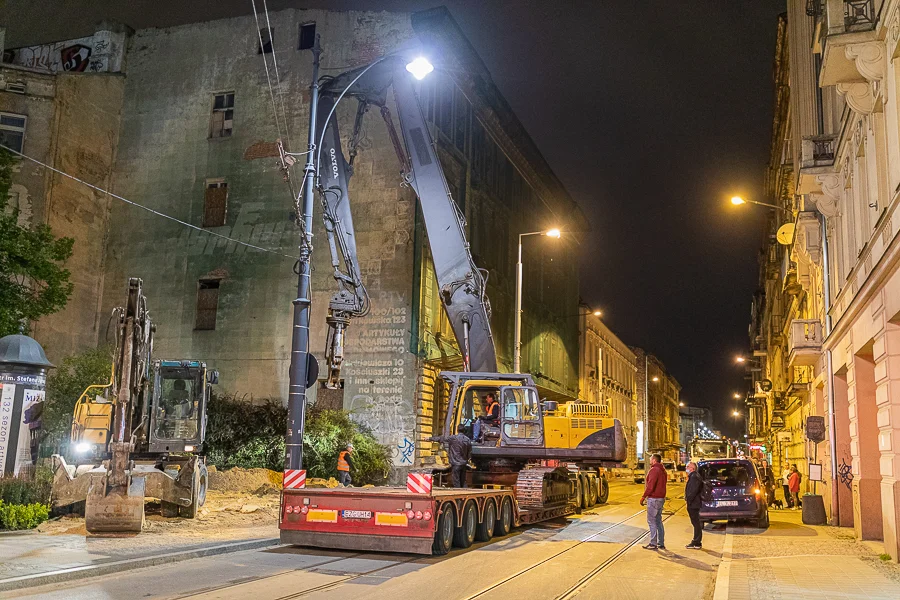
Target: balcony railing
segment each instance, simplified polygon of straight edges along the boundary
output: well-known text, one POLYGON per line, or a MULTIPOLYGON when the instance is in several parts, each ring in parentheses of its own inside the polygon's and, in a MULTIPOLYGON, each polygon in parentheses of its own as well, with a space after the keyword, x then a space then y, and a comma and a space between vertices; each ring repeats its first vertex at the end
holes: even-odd
POLYGON ((801 168, 829 167, 834 165, 837 137, 834 133, 829 135, 804 136, 801 147, 801 168))
POLYGON ((844 0, 844 23, 846 31, 865 31, 873 29, 876 23, 877 17, 874 0, 844 0))
POLYGON ((820 321, 816 319, 798 319, 791 322, 790 331, 790 348, 789 365, 794 366, 810 366, 817 363, 822 351, 822 329, 820 321))

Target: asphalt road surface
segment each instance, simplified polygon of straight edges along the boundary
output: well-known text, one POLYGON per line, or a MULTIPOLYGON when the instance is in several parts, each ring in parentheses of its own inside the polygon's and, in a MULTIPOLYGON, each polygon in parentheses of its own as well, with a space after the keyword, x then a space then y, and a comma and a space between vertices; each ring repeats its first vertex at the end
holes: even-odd
POLYGON ((640 548, 646 541, 646 514, 638 502, 644 486, 625 481, 612 481, 610 501, 580 515, 517 529, 506 536, 440 557, 280 547, 202 558, 77 581, 1 594, 2 598, 22 597, 61 600, 136 598, 169 599, 220 599, 285 600, 297 598, 392 600, 418 598, 449 600, 535 598, 568 599, 669 598, 711 599, 724 536, 721 530, 706 531, 703 551, 683 549, 692 534, 682 498, 683 484, 670 483, 666 535, 667 551, 653 552, 640 548))

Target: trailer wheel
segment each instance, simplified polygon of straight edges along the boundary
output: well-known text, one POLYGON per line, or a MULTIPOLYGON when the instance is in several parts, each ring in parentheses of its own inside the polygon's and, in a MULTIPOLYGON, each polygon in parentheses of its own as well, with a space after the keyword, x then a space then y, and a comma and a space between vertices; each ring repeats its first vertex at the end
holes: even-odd
POLYGON ((452 547, 454 534, 455 522, 455 511, 452 504, 447 503, 443 508, 438 519, 432 550, 433 554, 440 556, 447 554, 452 547))
POLYGON ((476 529, 475 538, 477 541, 484 542, 489 541, 493 536, 496 524, 497 511, 494 502, 489 500, 484 507, 482 521, 478 525, 476 529))
POLYGON ((574 491, 573 495, 570 499, 575 507, 575 511, 578 515, 582 512, 583 506, 582 507, 584 494, 583 491, 582 480, 580 476, 574 476, 574 491))
POLYGON ((582 500, 583 508, 586 509, 590 508, 592 504, 591 501, 591 490, 592 484, 588 476, 584 476, 582 479, 582 500))
POLYGON ((609 498, 610 491, 609 486, 609 482, 605 476, 599 479, 599 491, 598 500, 597 500, 599 504, 606 504, 609 498))
POLYGON ((461 548, 467 548, 471 546, 475 538, 477 523, 477 512, 474 502, 468 502, 463 509, 461 523, 457 528, 454 535, 454 545, 461 548))
POLYGON ((505 497, 501 503, 500 509, 495 526, 494 531, 495 536, 500 537, 508 535, 511 530, 513 521, 512 508, 512 504, 509 497, 505 497))
POLYGON ((592 507, 598 503, 599 495, 599 478, 589 474, 590 504, 592 507))

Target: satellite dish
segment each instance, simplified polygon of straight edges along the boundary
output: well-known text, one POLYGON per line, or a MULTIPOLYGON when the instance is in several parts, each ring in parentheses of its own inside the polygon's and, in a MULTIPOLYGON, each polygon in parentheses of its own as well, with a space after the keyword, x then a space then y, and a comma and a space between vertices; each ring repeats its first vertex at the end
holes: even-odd
POLYGON ((795 227, 794 223, 786 223, 779 228, 776 234, 776 238, 779 244, 786 245, 791 245, 793 241, 795 227))

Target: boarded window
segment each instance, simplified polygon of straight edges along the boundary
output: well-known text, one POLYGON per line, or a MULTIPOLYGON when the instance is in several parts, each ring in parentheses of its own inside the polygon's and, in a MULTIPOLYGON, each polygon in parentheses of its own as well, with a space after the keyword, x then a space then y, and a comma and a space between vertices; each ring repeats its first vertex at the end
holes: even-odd
POLYGON ((215 138, 231 136, 233 127, 234 99, 235 94, 231 92, 215 94, 210 124, 210 137, 215 138))
POLYGON ((214 330, 216 326, 218 301, 219 297, 220 279, 199 279, 197 301, 195 330, 214 330))
POLYGON ((264 28, 259 30, 259 36, 261 40, 261 44, 258 47, 258 54, 268 53, 272 53, 273 49, 273 37, 274 29, 264 28))
POLYGON ((23 115, 19 115, 11 113, 0 112, 0 146, 5 147, 18 152, 22 152, 23 146, 26 122, 27 117, 23 115))
POLYGON ((300 23, 299 30, 299 45, 298 47, 300 50, 311 49, 315 46, 316 22, 300 23))
POLYGON ((227 200, 227 183, 222 180, 208 180, 205 191, 203 219, 202 224, 203 227, 217 227, 225 225, 226 220, 227 200))

